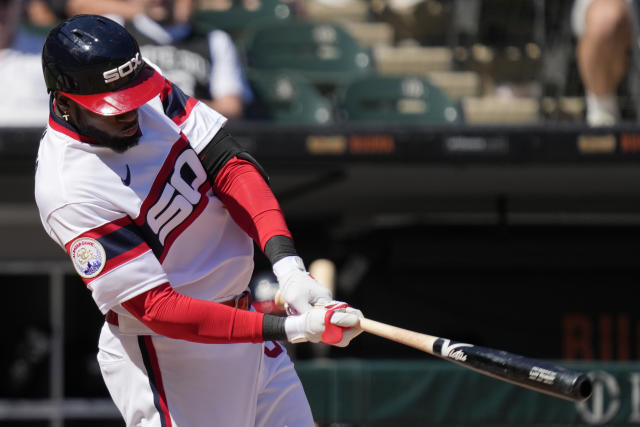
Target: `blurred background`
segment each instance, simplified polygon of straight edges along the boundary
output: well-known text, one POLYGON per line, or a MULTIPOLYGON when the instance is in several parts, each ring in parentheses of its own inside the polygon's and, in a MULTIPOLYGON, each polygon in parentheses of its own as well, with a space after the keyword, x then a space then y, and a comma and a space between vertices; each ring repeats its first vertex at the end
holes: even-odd
MULTIPOLYGON (((33 198, 34 156, 48 116, 48 97, 41 74, 40 51, 48 30, 69 15, 98 12, 119 20, 137 36, 143 53, 186 91, 229 116, 228 129, 266 168, 306 264, 322 258, 331 261, 335 296, 363 310, 365 316, 405 328, 552 361, 589 372, 594 381, 593 398, 578 405, 503 383, 365 333, 344 350, 305 344, 289 347, 319 426, 495 425, 640 425, 640 316, 635 288, 640 278, 640 105, 638 55, 638 11, 636 1, 510 0, 103 0, 1 0, 0 5, 0 76, 4 84, 0 105, 0 275, 4 303, 0 315, 0 426, 123 426, 102 381, 96 361, 97 335, 104 320, 64 253, 43 232, 33 198), (153 36, 153 25, 164 27, 167 37, 153 36)), ((259 301, 274 284, 266 259, 257 251, 253 288, 259 301)))

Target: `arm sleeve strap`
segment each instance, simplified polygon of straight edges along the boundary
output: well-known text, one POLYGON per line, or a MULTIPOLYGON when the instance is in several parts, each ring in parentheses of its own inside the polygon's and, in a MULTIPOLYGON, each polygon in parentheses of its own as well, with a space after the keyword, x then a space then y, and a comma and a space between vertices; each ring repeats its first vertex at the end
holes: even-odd
POLYGON ((194 342, 216 344, 250 342, 256 343, 268 340, 276 340, 287 338, 284 329, 284 319, 277 316, 237 309, 218 303, 196 299, 177 293, 167 282, 122 303, 123 307, 154 332, 175 339, 181 339, 194 342))
POLYGON ((268 176, 260 164, 225 130, 221 128, 212 139, 199 154, 198 156, 204 168, 211 183, 215 181, 221 169, 226 165, 228 161, 235 157, 245 160, 253 164, 268 184, 269 180, 268 176))

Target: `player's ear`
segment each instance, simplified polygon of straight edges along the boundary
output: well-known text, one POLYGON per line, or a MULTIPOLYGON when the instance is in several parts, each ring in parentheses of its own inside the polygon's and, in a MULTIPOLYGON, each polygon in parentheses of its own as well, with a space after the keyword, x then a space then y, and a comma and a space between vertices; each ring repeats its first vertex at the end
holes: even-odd
POLYGON ((55 93, 54 91, 54 97, 56 104, 57 107, 65 111, 71 108, 71 101, 68 97, 61 93, 56 91, 55 93))
POLYGON ((65 121, 69 121, 70 117, 70 113, 73 107, 73 101, 62 93, 56 91, 54 94, 55 104, 55 108, 59 116, 63 117, 65 121))

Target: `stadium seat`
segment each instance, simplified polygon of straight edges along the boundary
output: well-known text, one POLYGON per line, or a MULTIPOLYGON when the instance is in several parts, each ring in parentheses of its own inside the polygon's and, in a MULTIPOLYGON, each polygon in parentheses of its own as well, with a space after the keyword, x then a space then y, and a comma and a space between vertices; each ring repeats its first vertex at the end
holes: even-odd
POLYGON ((257 0, 253 2, 233 1, 211 1, 201 0, 192 18, 193 25, 200 32, 205 33, 215 29, 221 29, 226 31, 235 36, 243 31, 247 26, 258 23, 264 23, 281 22, 290 18, 293 13, 289 4, 278 0, 257 0))
POLYGON ((425 124, 447 124, 460 123, 462 120, 460 108, 448 98, 441 89, 431 84, 426 78, 416 77, 390 76, 381 76, 377 75, 365 77, 353 82, 342 91, 339 98, 340 111, 344 120, 352 122, 387 122, 425 124))
POLYGON ((333 122, 333 110, 331 102, 317 91, 314 86, 301 76, 293 72, 265 72, 249 71, 248 78, 256 100, 248 109, 245 116, 250 120, 270 120, 280 123, 308 125, 325 125, 333 122))
POLYGON ((443 46, 389 46, 379 45, 373 48, 373 55, 377 72, 384 74, 421 74, 432 71, 448 71, 452 69, 453 61, 453 53, 451 49, 443 46))
POLYGON ((369 11, 369 6, 365 0, 344 0, 334 1, 312 0, 305 0, 304 5, 305 19, 314 22, 342 22, 346 21, 353 22, 363 22, 368 19, 369 11))
POLYGON ((481 83, 479 74, 472 71, 434 71, 432 72, 427 72, 426 76, 429 81, 436 86, 442 89, 449 98, 455 101, 465 97, 474 96, 479 96, 481 89, 481 83))
POLYGON ((292 70, 298 72, 314 84, 340 86, 356 78, 370 73, 372 69, 370 56, 342 26, 332 23, 316 24, 304 21, 288 21, 277 24, 261 25, 248 29, 244 47, 249 68, 262 71, 292 70))
POLYGON ((349 32, 351 36, 355 38, 362 47, 369 48, 380 45, 385 46, 390 46, 393 42, 393 29, 389 24, 381 22, 365 22, 345 21, 340 24, 349 32))
POLYGON ((484 97, 468 97, 463 99, 463 106, 465 118, 467 123, 478 124, 532 124, 540 121, 540 104, 538 100, 534 98, 522 98, 504 99, 492 96, 486 96, 484 97))

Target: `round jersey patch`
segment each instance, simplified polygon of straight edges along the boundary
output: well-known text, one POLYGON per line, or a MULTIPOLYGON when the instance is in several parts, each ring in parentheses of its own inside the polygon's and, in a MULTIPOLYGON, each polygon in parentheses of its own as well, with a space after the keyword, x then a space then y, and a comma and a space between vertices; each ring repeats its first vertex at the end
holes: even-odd
POLYGON ((74 266, 79 275, 84 278, 92 278, 97 276, 104 268, 106 261, 106 255, 103 246, 95 239, 85 237, 75 240, 70 247, 70 255, 74 266))

